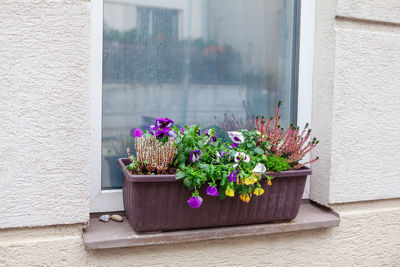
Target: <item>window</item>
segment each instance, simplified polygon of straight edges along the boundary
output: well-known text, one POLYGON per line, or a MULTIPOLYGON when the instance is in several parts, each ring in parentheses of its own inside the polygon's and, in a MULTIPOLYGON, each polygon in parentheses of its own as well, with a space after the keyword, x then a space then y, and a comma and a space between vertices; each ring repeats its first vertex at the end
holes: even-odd
MULTIPOLYGON (((92 86, 93 103, 92 112, 93 122, 91 211, 122 210, 121 177, 117 162, 117 158, 126 156, 126 147, 131 145, 130 129, 138 127, 146 129, 157 117, 171 117, 178 125, 198 124, 202 127, 214 127, 222 133, 228 130, 252 128, 255 115, 272 114, 278 100, 283 100, 282 121, 287 125, 292 122, 310 121, 311 73, 306 69, 312 62, 313 31, 310 39, 299 40, 300 12, 300 0, 275 0, 271 1, 257 0, 145 0, 105 0, 96 2, 93 8, 93 23, 92 86), (308 60, 302 60, 303 55, 308 56, 308 60)), ((302 28, 313 22, 313 18, 306 20, 303 15, 306 10, 313 12, 313 4, 302 3, 302 28)))
POLYGON ((137 6, 137 13, 136 26, 137 32, 140 37, 137 39, 142 39, 142 40, 150 38, 154 36, 160 41, 168 40, 175 41, 178 39, 178 10, 173 10, 158 8, 153 8, 141 7, 137 6))

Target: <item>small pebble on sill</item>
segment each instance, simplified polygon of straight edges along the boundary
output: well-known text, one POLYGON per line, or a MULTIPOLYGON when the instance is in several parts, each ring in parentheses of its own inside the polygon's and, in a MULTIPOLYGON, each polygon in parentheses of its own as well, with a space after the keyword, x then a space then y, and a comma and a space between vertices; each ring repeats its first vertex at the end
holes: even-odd
POLYGON ((110 219, 110 215, 108 214, 103 214, 105 215, 101 215, 99 218, 100 221, 104 222, 108 222, 110 219))
POLYGON ((117 214, 113 214, 111 217, 112 220, 118 222, 123 222, 123 217, 122 216, 117 214))

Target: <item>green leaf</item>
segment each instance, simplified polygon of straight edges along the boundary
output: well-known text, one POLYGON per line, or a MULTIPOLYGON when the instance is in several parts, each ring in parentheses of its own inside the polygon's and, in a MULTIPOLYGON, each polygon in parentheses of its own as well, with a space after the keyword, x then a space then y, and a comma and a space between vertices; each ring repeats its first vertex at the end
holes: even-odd
POLYGON ((264 150, 259 147, 256 147, 254 150, 255 153, 258 154, 263 154, 264 152, 264 150))
POLYGON ((227 180, 228 176, 228 174, 226 173, 224 173, 221 180, 220 185, 220 186, 224 186, 227 180))
POLYGON ((214 167, 215 169, 214 165, 209 165, 210 173, 212 176, 214 173, 214 167))
POLYGON ((184 154, 180 154, 178 158, 178 161, 181 165, 182 163, 185 164, 186 159, 184 154))
POLYGON ((186 187, 191 188, 192 184, 191 179, 188 177, 186 177, 183 182, 186 187))
POLYGON ((219 190, 219 197, 221 200, 226 198, 225 191, 226 189, 224 187, 220 187, 219 190))
POLYGON ((204 143, 203 140, 199 140, 197 143, 200 148, 203 148, 204 147, 204 143))
POLYGON ((176 174, 175 178, 178 179, 183 179, 181 178, 185 177, 185 173, 180 171, 179 170, 176 174))
POLYGON ((204 171, 208 173, 209 171, 209 165, 205 164, 199 164, 200 168, 204 170, 204 171))

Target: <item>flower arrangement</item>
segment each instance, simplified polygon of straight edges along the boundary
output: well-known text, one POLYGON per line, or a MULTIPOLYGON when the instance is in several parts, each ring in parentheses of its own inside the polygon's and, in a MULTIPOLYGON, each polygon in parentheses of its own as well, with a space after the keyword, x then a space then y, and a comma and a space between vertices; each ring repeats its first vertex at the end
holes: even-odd
POLYGON ((176 173, 176 179, 182 179, 184 185, 193 192, 188 201, 188 205, 193 208, 198 208, 202 205, 203 199, 200 195, 199 190, 202 186, 207 186, 206 194, 223 199, 227 197, 234 197, 238 195, 243 202, 249 202, 253 196, 261 196, 267 189, 261 186, 261 179, 267 179, 267 184, 271 186, 273 177, 265 175, 266 172, 279 172, 291 169, 298 169, 309 163, 315 162, 318 158, 304 164, 299 161, 319 143, 316 139, 309 140, 311 131, 307 126, 300 132, 299 128, 292 125, 286 130, 279 126, 279 117, 280 101, 273 119, 255 118, 255 129, 250 131, 245 129, 228 132, 230 142, 222 142, 213 128, 202 131, 197 125, 191 127, 185 126, 180 129, 175 126, 173 121, 168 118, 158 118, 154 125, 150 127, 150 132, 143 132, 139 129, 134 129, 136 157, 132 156, 128 147, 128 153, 131 163, 126 166, 132 173, 147 174, 176 173))

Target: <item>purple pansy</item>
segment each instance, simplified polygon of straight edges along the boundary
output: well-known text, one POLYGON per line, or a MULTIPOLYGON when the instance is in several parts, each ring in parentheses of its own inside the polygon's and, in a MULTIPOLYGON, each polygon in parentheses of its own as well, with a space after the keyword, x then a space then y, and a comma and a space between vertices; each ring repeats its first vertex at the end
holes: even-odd
POLYGON ((188 205, 192 208, 198 208, 202 205, 203 199, 199 196, 192 196, 188 201, 188 205))
POLYGON ((201 152, 198 148, 197 150, 193 151, 195 150, 191 150, 190 153, 190 161, 193 162, 199 162, 199 160, 201 152))
POLYGON ((214 186, 209 186, 206 190, 206 194, 210 195, 211 196, 219 196, 219 194, 217 188, 214 186))
POLYGON ((231 149, 236 148, 238 147, 238 143, 232 143, 230 146, 231 149))
MULTIPOLYGON (((217 141, 217 133, 214 133, 214 135, 210 140, 210 141, 215 142, 217 141)), ((209 129, 205 131, 204 133, 207 137, 211 137, 210 136, 211 129, 209 129)))
POLYGON ((227 153, 227 152, 222 151, 221 153, 217 151, 216 152, 216 157, 218 161, 220 158, 225 158, 227 153))
POLYGON ((171 119, 167 118, 157 118, 155 124, 158 128, 170 128, 173 124, 174 123, 171 119))
POLYGON ((176 138, 176 136, 175 132, 170 129, 174 122, 171 119, 167 118, 157 118, 155 124, 155 125, 150 126, 150 130, 152 134, 156 136, 157 139, 161 139, 165 136, 176 138))
POLYGON ((169 132, 172 131, 168 128, 160 128, 155 131, 155 135, 157 139, 161 139, 165 136, 169 136, 169 132))
POLYGON ((239 172, 239 170, 235 170, 235 171, 230 173, 228 177, 229 182, 236 182, 237 180, 237 176, 239 172))
POLYGON ((182 135, 183 133, 184 135, 185 129, 183 126, 180 130, 182 135))
POLYGON ((140 128, 136 128, 134 131, 134 137, 137 138, 141 138, 143 135, 143 133, 141 129, 140 128))

